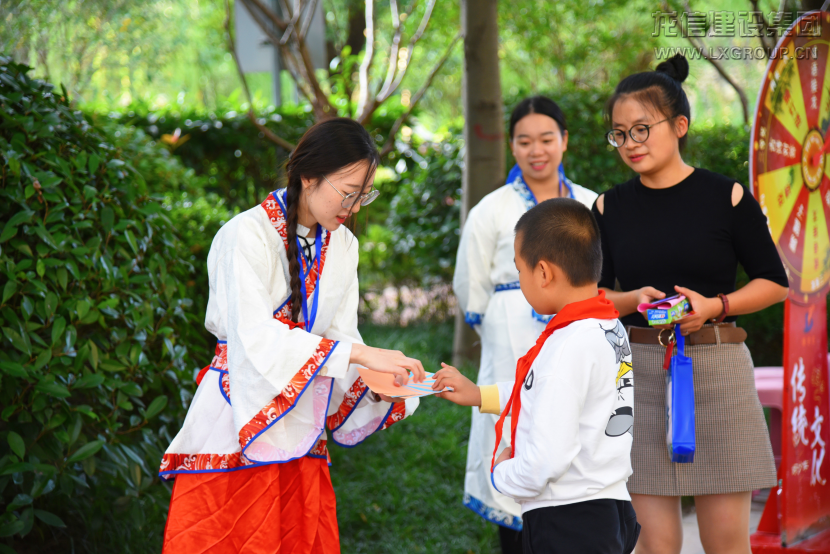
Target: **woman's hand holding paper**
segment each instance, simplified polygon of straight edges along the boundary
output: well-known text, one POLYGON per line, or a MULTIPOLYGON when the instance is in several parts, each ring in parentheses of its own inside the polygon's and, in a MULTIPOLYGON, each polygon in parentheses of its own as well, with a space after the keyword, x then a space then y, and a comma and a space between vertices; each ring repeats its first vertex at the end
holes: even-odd
POLYGON ((395 375, 395 386, 401 386, 407 383, 409 376, 408 370, 412 372, 411 377, 416 384, 424 381, 425 371, 422 364, 419 360, 406 357, 402 352, 371 347, 358 343, 353 343, 350 361, 381 373, 387 373, 395 375))

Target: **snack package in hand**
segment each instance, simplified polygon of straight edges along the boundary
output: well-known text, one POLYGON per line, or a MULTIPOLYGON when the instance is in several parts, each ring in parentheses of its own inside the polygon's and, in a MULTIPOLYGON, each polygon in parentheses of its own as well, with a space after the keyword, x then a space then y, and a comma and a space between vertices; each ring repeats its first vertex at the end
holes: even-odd
POLYGON ((677 295, 672 297, 667 298, 650 303, 643 303, 638 306, 638 311, 644 314, 650 326, 671 324, 688 314, 691 310, 690 304, 684 295, 677 295))

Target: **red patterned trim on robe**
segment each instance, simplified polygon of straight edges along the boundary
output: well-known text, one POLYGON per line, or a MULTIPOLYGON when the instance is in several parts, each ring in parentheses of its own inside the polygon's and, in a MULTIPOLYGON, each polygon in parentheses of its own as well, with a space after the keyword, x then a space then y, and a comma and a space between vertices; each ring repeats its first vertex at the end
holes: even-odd
MULTIPOLYGON (((165 454, 161 462, 160 473, 163 477, 168 473, 179 472, 203 472, 228 470, 259 465, 244 458, 240 452, 228 454, 165 454)), ((326 439, 320 439, 306 455, 329 459, 326 439)))
POLYGON ((386 429, 393 424, 404 419, 406 407, 405 406, 405 402, 397 402, 399 403, 394 403, 392 408, 381 429, 382 430, 386 429))
POLYGON ((291 409, 299 396, 319 369, 323 362, 327 359, 337 342, 329 339, 322 339, 314 353, 301 369, 282 390, 280 394, 263 407, 250 421, 243 426, 239 433, 239 442, 244 450, 252 440, 291 409))
POLYGON ((310 452, 306 455, 310 456, 323 457, 328 458, 327 441, 328 440, 320 438, 310 452))
POLYGON ((333 431, 338 429, 345 421, 368 389, 360 377, 357 379, 346 393, 338 411, 327 418, 327 425, 329 429, 333 431))
MULTIPOLYGON (((252 440, 289 411, 338 343, 328 339, 322 339, 314 354, 277 397, 270 402, 250 421, 242 429, 239 434, 239 441, 243 451, 252 440)), ((172 478, 172 474, 180 472, 198 472, 231 470, 249 466, 282 462, 259 462, 251 461, 240 452, 228 454, 164 454, 158 473, 165 478, 172 478)), ((306 455, 328 456, 325 439, 320 439, 306 455)))
MULTIPOLYGON (((261 206, 266 212, 270 222, 282 239, 286 252, 288 251, 287 230, 286 220, 279 203, 275 198, 277 191, 268 196, 261 206)), ((314 291, 317 283, 318 267, 318 262, 314 260, 310 271, 306 278, 306 292, 307 298, 310 298, 314 291)), ((328 248, 331 236, 330 232, 323 230, 323 244, 321 248, 319 263, 319 271, 322 272, 325 262, 328 248)), ((291 312, 290 303, 287 303, 274 315, 275 319, 286 320, 290 320, 291 316, 291 312)), ((306 261, 304 257, 300 256, 303 274, 306 272, 306 261)))
POLYGON ((221 387, 225 397, 230 405, 230 391, 229 372, 222 372, 220 379, 221 387))
POLYGON ((163 476, 168 473, 179 472, 193 472, 227 470, 256 465, 253 463, 241 456, 241 451, 229 454, 164 454, 161 464, 159 474, 163 476))
POLYGON ((215 355, 209 367, 222 371, 228 371, 227 358, 227 343, 224 341, 218 341, 215 350, 215 355))

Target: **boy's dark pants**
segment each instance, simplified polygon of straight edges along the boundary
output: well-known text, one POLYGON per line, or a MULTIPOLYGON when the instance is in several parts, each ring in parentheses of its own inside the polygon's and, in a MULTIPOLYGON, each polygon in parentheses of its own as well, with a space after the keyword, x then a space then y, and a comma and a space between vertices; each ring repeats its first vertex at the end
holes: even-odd
POLYGON ((631 502, 611 499, 599 499, 560 506, 540 508, 523 513, 523 527, 522 534, 524 554, 630 554, 635 547, 640 530, 631 502))

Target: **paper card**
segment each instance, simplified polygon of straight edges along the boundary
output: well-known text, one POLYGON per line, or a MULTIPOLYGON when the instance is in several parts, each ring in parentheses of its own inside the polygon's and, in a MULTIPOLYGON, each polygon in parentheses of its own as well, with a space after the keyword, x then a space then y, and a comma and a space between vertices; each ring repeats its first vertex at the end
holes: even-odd
POLYGON ((435 383, 434 373, 426 372, 426 377, 424 381, 420 383, 416 383, 410 378, 407 384, 403 386, 395 386, 394 381, 394 376, 390 374, 378 372, 359 366, 358 370, 363 381, 373 392, 395 398, 405 398, 426 396, 442 392, 445 390, 452 390, 447 388, 443 390, 433 390, 431 386, 435 383))

